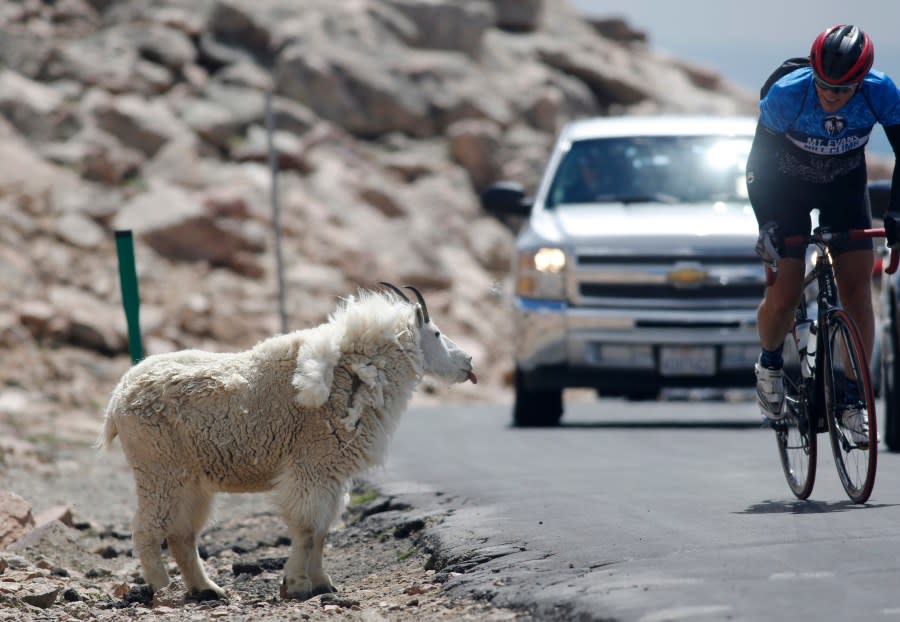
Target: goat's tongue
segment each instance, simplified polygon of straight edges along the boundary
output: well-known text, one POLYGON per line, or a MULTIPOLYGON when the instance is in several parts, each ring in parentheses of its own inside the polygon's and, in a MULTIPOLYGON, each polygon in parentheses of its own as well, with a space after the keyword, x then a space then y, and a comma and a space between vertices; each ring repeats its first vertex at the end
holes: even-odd
POLYGON ((477 378, 474 372, 470 371, 468 375, 468 380, 470 380, 473 384, 477 384, 477 378))

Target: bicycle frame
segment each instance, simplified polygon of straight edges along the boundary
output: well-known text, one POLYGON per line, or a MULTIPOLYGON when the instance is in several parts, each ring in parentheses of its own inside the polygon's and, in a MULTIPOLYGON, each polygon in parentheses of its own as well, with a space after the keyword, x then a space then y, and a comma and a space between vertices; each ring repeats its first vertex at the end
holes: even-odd
MULTIPOLYGON (((821 367, 824 354, 823 340, 826 332, 819 329, 826 324, 826 316, 840 306, 832 258, 826 242, 814 238, 818 250, 814 264, 804 277, 802 302, 807 303, 806 292, 813 284, 817 284, 816 305, 817 303, 816 317, 808 330, 816 335, 815 350, 815 357, 807 360, 809 367, 809 374, 804 383, 812 419, 809 423, 817 433, 827 432, 827 426, 822 395, 822 378, 818 371, 821 367)), ((796 320, 808 320, 806 303, 798 307, 796 320)), ((808 344, 796 343, 797 349, 803 356, 807 354, 808 344)), ((794 339, 799 337, 794 333, 794 339)))
MULTIPOLYGON (((827 431, 821 400, 814 399, 821 394, 821 378, 817 371, 820 366, 824 350, 822 341, 825 335, 819 328, 825 325, 827 315, 842 307, 839 300, 830 245, 838 240, 856 240, 868 238, 884 237, 885 233, 884 228, 861 229, 844 232, 833 232, 822 226, 815 228, 811 234, 787 237, 784 241, 786 246, 804 246, 811 244, 816 246, 815 264, 807 272, 804 277, 802 302, 806 302, 806 292, 813 283, 817 284, 817 316, 809 330, 816 333, 816 355, 810 366, 810 376, 807 380, 815 380, 815 386, 810 382, 805 383, 808 391, 808 397, 819 433, 827 431)), ((884 271, 891 275, 896 271, 900 262, 900 253, 892 248, 890 254, 890 262, 884 271)), ((794 326, 800 321, 808 320, 805 303, 803 304, 798 308, 794 326)), ((774 281, 777 273, 772 266, 766 265, 767 284, 771 285, 774 281)), ((805 349, 805 344, 797 343, 797 350, 805 349)))

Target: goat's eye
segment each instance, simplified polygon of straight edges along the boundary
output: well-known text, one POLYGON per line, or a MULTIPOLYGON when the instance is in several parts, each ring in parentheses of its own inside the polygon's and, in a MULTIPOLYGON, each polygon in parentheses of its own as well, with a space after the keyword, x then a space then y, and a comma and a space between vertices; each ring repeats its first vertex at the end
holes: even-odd
POLYGON ((439 338, 440 336, 440 331, 435 331, 434 335, 435 335, 436 338, 439 338))

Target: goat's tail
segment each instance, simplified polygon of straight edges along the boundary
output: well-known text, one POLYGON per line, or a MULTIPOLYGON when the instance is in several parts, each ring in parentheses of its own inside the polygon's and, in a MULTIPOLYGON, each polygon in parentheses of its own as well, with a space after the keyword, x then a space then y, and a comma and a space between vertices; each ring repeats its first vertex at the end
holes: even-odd
POLYGON ((119 398, 118 393, 114 392, 106 409, 104 417, 104 422, 102 430, 94 445, 98 449, 104 449, 109 448, 115 438, 118 434, 116 423, 116 417, 118 413, 118 406, 119 398))

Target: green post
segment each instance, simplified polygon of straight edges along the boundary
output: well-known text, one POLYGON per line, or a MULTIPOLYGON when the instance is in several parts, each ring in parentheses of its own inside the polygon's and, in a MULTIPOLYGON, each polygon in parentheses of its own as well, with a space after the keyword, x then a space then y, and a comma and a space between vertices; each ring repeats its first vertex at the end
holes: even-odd
POLYGON ((139 362, 143 357, 139 316, 139 308, 140 304, 134 254, 133 236, 130 230, 115 231, 118 258, 122 299, 127 322, 128 332, 129 348, 133 363, 139 362))

